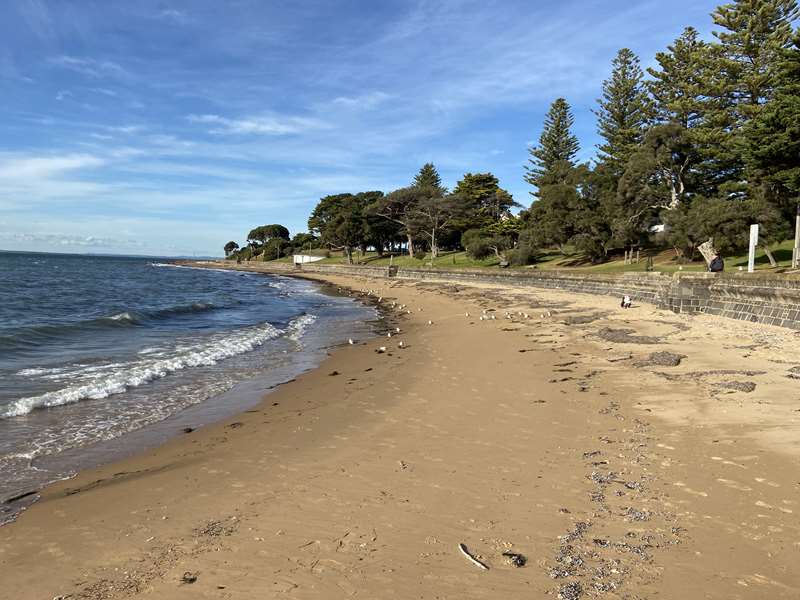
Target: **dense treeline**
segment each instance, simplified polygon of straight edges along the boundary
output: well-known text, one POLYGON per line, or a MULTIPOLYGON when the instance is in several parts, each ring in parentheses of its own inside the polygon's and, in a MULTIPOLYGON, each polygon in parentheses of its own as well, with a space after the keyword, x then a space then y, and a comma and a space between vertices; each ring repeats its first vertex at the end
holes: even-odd
POLYGON ((336 194, 322 197, 307 221, 310 233, 300 233, 290 239, 288 230, 279 225, 268 225, 256 228, 249 233, 247 246, 241 248, 233 241, 224 246, 226 257, 247 260, 259 256, 268 261, 291 252, 307 252, 319 248, 342 251, 350 263, 355 252, 373 249, 381 256, 388 252, 403 252, 421 259, 429 254, 435 258, 442 249, 453 249, 465 246, 478 259, 494 253, 503 261, 509 262, 517 240, 521 222, 510 210, 518 206, 508 192, 500 188, 498 179, 490 173, 465 174, 451 193, 445 188, 434 165, 429 163, 423 166, 408 186, 385 194, 380 191, 336 194))
POLYGON ((706 41, 690 26, 665 50, 656 55, 656 66, 643 71, 639 58, 627 47, 617 53, 594 110, 601 142, 592 163, 578 163, 579 141, 572 131, 574 120, 568 100, 556 98, 547 114, 538 144, 531 148, 524 177, 533 187, 534 202, 516 217, 511 212, 517 204, 492 173, 467 173, 451 192, 444 187, 433 165, 425 165, 408 186, 387 194, 376 191, 323 197, 308 220, 309 232, 289 239, 288 231, 275 225, 259 227, 248 234, 248 245, 240 249, 232 242, 225 246, 226 255, 247 258, 260 254, 268 258, 283 252, 320 247, 342 250, 350 261, 355 250, 398 251, 435 257, 442 248, 464 248, 475 258, 496 254, 503 263, 530 264, 542 248, 575 249, 593 262, 602 261, 614 250, 669 244, 680 259, 693 259, 699 245, 710 238, 720 253, 729 254, 747 247, 749 223, 759 223, 765 252, 774 265, 769 246, 790 237, 800 186, 800 32, 795 29, 799 9, 795 0, 736 0, 713 11, 714 40, 706 41))

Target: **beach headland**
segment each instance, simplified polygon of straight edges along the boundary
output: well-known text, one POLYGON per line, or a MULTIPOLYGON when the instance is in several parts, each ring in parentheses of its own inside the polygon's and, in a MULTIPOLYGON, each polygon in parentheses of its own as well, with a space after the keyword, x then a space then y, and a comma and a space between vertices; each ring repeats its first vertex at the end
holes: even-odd
POLYGON ((394 316, 380 337, 339 348, 318 368, 271 392, 259 406, 225 421, 190 431, 154 450, 47 487, 40 501, 0 532, 1 597, 18 599, 205 598, 487 597, 620 598, 800 598, 800 477, 800 404, 797 393, 800 343, 792 331, 712 317, 677 315, 645 305, 622 311, 617 299, 484 284, 459 285, 309 273, 309 277, 377 301, 394 316), (458 544, 489 569, 485 571, 465 556, 458 544))

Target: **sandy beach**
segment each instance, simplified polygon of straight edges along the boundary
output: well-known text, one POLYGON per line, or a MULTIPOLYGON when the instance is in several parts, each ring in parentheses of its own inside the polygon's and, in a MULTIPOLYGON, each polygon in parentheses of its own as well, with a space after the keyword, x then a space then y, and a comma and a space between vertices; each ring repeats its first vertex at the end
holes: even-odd
POLYGON ((384 336, 336 349, 321 366, 272 392, 258 407, 221 423, 196 429, 156 449, 47 487, 40 501, 0 531, 0 599, 217 598, 563 598, 795 599, 800 597, 800 338, 792 331, 706 316, 677 315, 642 304, 621 311, 618 299, 501 286, 367 279, 330 275, 323 280, 380 302, 388 314, 384 336), (459 544, 487 568, 481 569, 461 552, 459 544))

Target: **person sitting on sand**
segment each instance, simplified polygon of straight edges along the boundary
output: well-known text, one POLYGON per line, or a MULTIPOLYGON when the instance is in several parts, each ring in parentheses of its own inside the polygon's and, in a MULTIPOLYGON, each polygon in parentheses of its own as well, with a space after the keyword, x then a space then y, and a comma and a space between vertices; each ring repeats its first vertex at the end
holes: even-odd
POLYGON ((624 295, 622 300, 620 306, 624 309, 630 308, 632 306, 632 302, 630 296, 626 294, 627 295, 624 295))

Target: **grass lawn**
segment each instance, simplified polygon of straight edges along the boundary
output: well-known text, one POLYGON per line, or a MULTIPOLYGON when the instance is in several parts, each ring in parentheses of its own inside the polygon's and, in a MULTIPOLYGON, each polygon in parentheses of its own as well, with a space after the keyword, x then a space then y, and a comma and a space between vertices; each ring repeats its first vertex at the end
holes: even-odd
MULTIPOLYGON (((478 260, 472 258, 462 251, 444 251, 432 262, 430 255, 421 260, 406 255, 390 257, 379 257, 376 252, 358 253, 353 254, 354 263, 373 266, 387 266, 391 264, 400 267, 456 269, 471 268, 497 268, 499 261, 496 257, 478 260)), ((634 272, 645 271, 647 263, 646 252, 642 251, 639 263, 625 264, 621 255, 606 262, 593 265, 577 254, 571 254, 568 249, 566 256, 555 250, 545 251, 536 264, 526 267, 511 267, 515 270, 535 268, 542 270, 560 269, 586 271, 599 273, 634 272)), ((706 271, 705 262, 701 261, 681 265, 676 261, 674 252, 670 249, 653 252, 654 271, 660 272, 691 271, 706 271)), ((755 264, 757 270, 777 270, 789 268, 791 263, 793 241, 789 240, 773 248, 772 252, 778 264, 776 269, 771 268, 762 248, 757 248, 755 264)), ((736 271, 741 267, 747 269, 747 253, 741 255, 725 258, 726 271, 736 271)), ((340 252, 332 252, 330 257, 316 262, 315 264, 346 264, 346 257, 340 252)), ((276 262, 288 263, 292 262, 292 256, 279 258, 276 262)))

